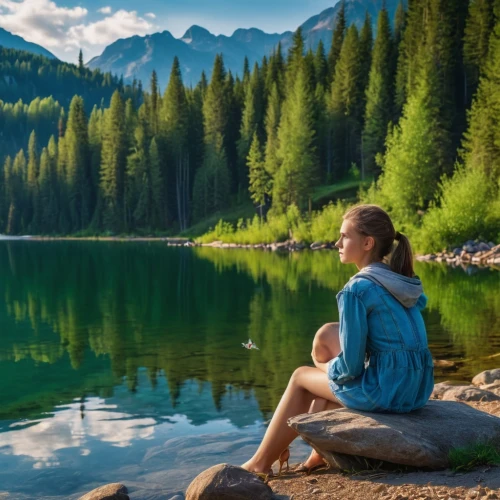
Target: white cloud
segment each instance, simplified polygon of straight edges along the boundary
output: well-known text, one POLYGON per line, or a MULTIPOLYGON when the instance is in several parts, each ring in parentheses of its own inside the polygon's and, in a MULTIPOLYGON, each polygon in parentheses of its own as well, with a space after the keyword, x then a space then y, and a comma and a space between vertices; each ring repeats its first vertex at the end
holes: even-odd
POLYGON ((103 14, 111 14, 112 10, 113 9, 109 6, 106 6, 101 8, 96 11, 103 14))
MULTIPOLYGON (((98 10, 107 16, 93 23, 87 19, 88 9, 80 7, 69 8, 58 6, 55 2, 48 0, 0 0, 0 26, 13 33, 22 37, 28 41, 39 44, 49 49, 58 57, 75 62, 79 49, 83 49, 85 59, 89 60, 93 56, 101 53, 105 46, 119 39, 137 35, 144 35, 153 32, 158 28, 144 17, 138 16, 137 11, 128 11, 121 9, 111 15, 111 7, 107 6, 98 10)), ((154 19, 149 14, 147 18, 154 19)))
POLYGON ((65 35, 65 27, 73 23, 78 22, 88 14, 87 9, 80 7, 69 8, 63 7, 58 7, 54 2, 47 0, 24 0, 19 2, 10 0, 0 0, 0 5, 3 9, 3 14, 0 15, 0 26, 13 33, 21 36, 29 41, 37 43, 49 48, 60 45, 64 41, 65 35))
POLYGON ((106 45, 120 38, 126 38, 135 35, 144 35, 150 32, 155 26, 144 19, 138 16, 136 11, 117 10, 113 15, 93 23, 87 24, 81 24, 70 27, 67 34, 69 43, 76 43, 81 44, 90 43, 93 45, 106 45))
POLYGON ((57 450, 79 447, 82 455, 88 455, 90 451, 88 446, 92 444, 93 439, 119 447, 129 446, 134 440, 151 438, 154 434, 155 419, 149 418, 142 418, 114 410, 114 405, 107 405, 104 400, 95 397, 86 399, 85 406, 85 419, 81 418, 80 403, 74 403, 60 407, 51 417, 45 419, 31 421, 32 425, 16 424, 11 425, 11 430, 0 434, 0 453, 8 455, 29 456, 34 460, 33 468, 59 465, 57 454, 57 450))
POLYGON ((151 12, 147 13, 146 12, 145 17, 147 17, 153 19, 155 19, 156 18, 156 14, 155 14, 151 12))

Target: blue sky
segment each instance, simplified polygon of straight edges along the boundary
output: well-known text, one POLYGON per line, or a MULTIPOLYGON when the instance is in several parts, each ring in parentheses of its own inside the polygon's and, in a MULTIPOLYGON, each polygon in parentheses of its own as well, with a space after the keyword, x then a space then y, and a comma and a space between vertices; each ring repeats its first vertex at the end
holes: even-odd
POLYGON ((75 62, 80 46, 83 51, 85 60, 100 54, 105 47, 117 39, 167 30, 179 39, 192 24, 203 26, 213 33, 230 35, 238 28, 256 27, 270 33, 293 30, 310 17, 335 4, 338 0, 134 0, 79 0, 0 0, 0 27, 45 47, 61 59, 75 62))

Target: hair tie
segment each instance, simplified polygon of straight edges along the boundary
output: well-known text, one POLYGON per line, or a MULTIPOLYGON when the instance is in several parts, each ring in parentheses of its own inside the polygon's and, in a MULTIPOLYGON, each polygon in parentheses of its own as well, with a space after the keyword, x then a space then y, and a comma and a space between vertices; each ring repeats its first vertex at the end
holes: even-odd
POLYGON ((396 231, 395 238, 395 240, 400 241, 402 235, 401 234, 399 231, 396 231))

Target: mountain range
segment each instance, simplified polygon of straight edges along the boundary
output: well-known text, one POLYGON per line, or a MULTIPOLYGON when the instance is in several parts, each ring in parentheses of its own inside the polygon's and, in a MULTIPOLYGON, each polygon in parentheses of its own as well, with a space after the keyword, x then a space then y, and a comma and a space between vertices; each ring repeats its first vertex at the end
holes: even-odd
MULTIPOLYGON (((256 28, 238 29, 230 36, 212 34, 203 27, 192 25, 181 38, 175 38, 168 30, 144 36, 134 36, 116 41, 105 48, 102 54, 90 60, 87 64, 88 68, 121 75, 129 82, 135 78, 142 81, 145 87, 149 84, 152 71, 156 70, 160 87, 164 89, 168 82, 174 57, 178 56, 185 85, 197 85, 203 70, 209 79, 216 54, 222 53, 226 69, 231 70, 233 74, 242 76, 244 58, 247 57, 251 67, 256 62, 260 63, 264 55, 269 56, 280 42, 285 54, 292 43, 293 32, 289 31, 279 34, 268 34, 256 28)), ((340 6, 339 2, 333 6, 310 18, 301 25, 306 47, 315 50, 320 40, 324 42, 326 53, 330 47, 334 25, 340 6)), ((382 6, 383 0, 345 0, 347 24, 353 23, 361 27, 368 12, 376 29, 377 16, 382 6)), ((25 41, 20 37, 11 34, 0 28, 0 45, 7 47, 17 48, 54 57, 51 53, 42 47, 25 41)), ((386 7, 392 20, 400 0, 385 0, 386 7)))
MULTIPOLYGON (((256 28, 246 29, 237 29, 231 36, 215 35, 202 27, 194 25, 179 39, 174 38, 169 31, 143 36, 134 36, 130 38, 118 40, 107 47, 100 56, 94 58, 86 64, 90 69, 97 68, 123 76, 126 81, 136 78, 148 84, 152 71, 156 70, 160 87, 164 88, 168 81, 174 56, 178 55, 184 80, 187 85, 196 85, 203 70, 209 78, 216 53, 223 53, 225 68, 241 76, 245 55, 251 66, 256 62, 261 62, 264 55, 269 56, 280 42, 285 53, 292 44, 293 31, 289 31, 279 34, 268 34, 256 28)), ((334 25, 340 7, 339 3, 310 18, 301 25, 306 47, 315 50, 320 40, 324 42, 326 53, 330 47, 334 25)), ((368 11, 375 30, 378 14, 384 0, 345 0, 346 4, 346 16, 348 25, 353 23, 361 27, 368 11)), ((391 20, 401 0, 385 0, 391 20)))
POLYGON ((54 59, 57 59, 51 52, 41 46, 34 43, 29 42, 25 40, 21 37, 13 34, 0 27, 0 45, 6 48, 10 48, 18 50, 22 50, 41 55, 54 59))

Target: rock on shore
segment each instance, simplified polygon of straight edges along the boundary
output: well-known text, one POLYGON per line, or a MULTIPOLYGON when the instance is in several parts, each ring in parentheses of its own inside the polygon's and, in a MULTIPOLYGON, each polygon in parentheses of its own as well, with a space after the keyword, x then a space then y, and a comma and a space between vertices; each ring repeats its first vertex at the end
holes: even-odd
POLYGON ((445 251, 436 253, 417 256, 417 260, 424 261, 444 262, 457 265, 464 264, 489 265, 500 265, 500 244, 481 242, 476 242, 469 239, 462 247, 458 247, 448 252, 445 251))
POLYGON ((391 414, 360 412, 345 408, 312 414, 299 415, 290 419, 289 424, 304 440, 310 444, 336 469, 356 469, 357 460, 349 460, 349 456, 368 458, 377 461, 420 468, 441 469, 449 467, 448 454, 451 449, 465 447, 480 442, 490 441, 500 444, 500 418, 481 412, 461 403, 449 401, 430 401, 424 408, 407 414, 391 414))

